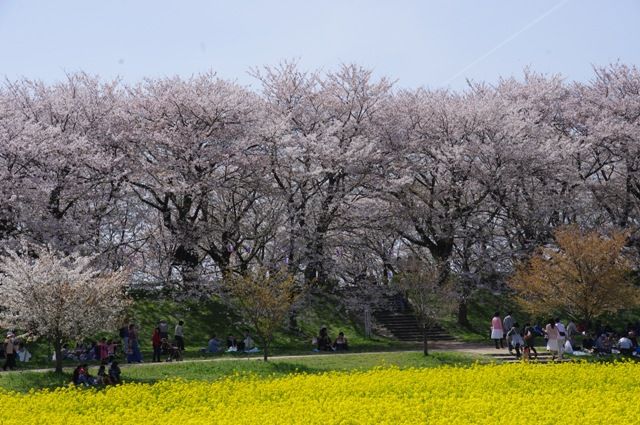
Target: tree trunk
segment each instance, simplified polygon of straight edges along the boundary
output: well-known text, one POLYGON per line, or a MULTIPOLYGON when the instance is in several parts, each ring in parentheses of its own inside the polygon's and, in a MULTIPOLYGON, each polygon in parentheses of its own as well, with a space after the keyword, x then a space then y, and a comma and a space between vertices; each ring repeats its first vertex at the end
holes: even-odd
POLYGON ((466 300, 461 300, 458 305, 457 320, 458 325, 468 328, 470 327, 470 323, 468 317, 468 306, 466 300))
POLYGON ((298 333, 299 329, 298 328, 297 316, 296 311, 292 310, 289 312, 288 323, 289 331, 293 332, 298 333))
POLYGON ((429 356, 428 349, 427 327, 427 325, 426 323, 422 325, 423 331, 423 352, 425 356, 429 356))
POLYGON ((264 344, 263 361, 267 362, 268 360, 269 343, 265 340, 264 344))
POLYGON ((62 363, 63 359, 62 358, 62 343, 60 339, 57 339, 53 342, 56 360, 55 363, 55 372, 60 374, 63 372, 62 363))

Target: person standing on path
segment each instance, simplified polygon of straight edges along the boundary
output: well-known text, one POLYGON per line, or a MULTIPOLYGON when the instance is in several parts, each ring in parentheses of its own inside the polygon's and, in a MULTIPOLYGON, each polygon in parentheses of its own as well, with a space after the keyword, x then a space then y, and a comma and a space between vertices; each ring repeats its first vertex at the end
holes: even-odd
POLYGON ((503 342, 504 332, 503 323, 500 317, 500 313, 496 312, 493 317, 491 321, 491 339, 495 341, 495 349, 504 348, 503 342))
POLYGON ((8 370, 15 369, 16 365, 16 353, 15 336, 12 332, 8 332, 4 341, 5 362, 3 366, 3 370, 8 370))
POLYGON ((120 335, 122 345, 121 348, 125 356, 127 355, 129 347, 129 328, 127 323, 125 323, 119 330, 119 337, 120 335))
POLYGON ((507 333, 505 338, 507 346, 508 349, 510 354, 513 354, 513 348, 511 342, 511 335, 509 335, 509 331, 513 328, 515 322, 513 318, 512 317, 512 313, 508 312, 506 316, 504 317, 503 322, 503 332, 507 333))
POLYGON ((562 360, 565 349, 566 335, 566 328, 561 322, 559 318, 556 318, 555 321, 556 327, 558 330, 558 358, 562 360))
POLYGON ((567 339, 570 343, 572 347, 576 347, 576 340, 575 338, 578 333, 577 327, 573 320, 570 319, 566 327, 566 337, 567 339))
POLYGON ((134 324, 130 324, 128 330, 128 344, 127 359, 128 363, 142 363, 142 355, 140 351, 138 333, 136 329, 134 324))
POLYGON ((181 350, 179 351, 185 351, 184 340, 184 334, 183 327, 184 323, 181 319, 176 326, 175 328, 174 335, 176 342, 177 347, 181 350))
POLYGON ((552 353, 552 360, 555 360, 556 356, 559 351, 558 340, 559 336, 559 332, 555 324, 555 320, 551 319, 545 328, 545 332, 547 337, 547 350, 552 353))
POLYGON ((159 321, 158 325, 160 337, 161 339, 165 338, 169 339, 169 325, 164 319, 159 321))
POLYGON ((153 357, 152 362, 161 362, 161 351, 162 341, 160 329, 159 327, 155 327, 152 336, 153 357))

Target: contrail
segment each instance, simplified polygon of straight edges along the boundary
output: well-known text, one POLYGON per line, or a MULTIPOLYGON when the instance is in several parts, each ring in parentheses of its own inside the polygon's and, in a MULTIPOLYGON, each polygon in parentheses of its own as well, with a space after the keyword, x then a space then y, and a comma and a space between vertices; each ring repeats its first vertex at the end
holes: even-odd
POLYGON ((532 27, 571 0, 563 0, 558 3, 542 14, 534 19, 523 27, 509 36, 505 39, 496 45, 484 54, 474 60, 463 68, 450 78, 443 83, 443 85, 447 86, 454 80, 476 65, 507 44, 532 27))

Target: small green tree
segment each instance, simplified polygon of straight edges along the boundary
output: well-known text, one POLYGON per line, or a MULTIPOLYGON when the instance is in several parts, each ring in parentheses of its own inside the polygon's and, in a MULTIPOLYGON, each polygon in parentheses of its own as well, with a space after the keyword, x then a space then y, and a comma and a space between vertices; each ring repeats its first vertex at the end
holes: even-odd
POLYGON ((423 349, 424 355, 428 355, 428 340, 427 333, 429 328, 436 324, 438 320, 454 311, 457 304, 457 295, 450 276, 443 283, 442 278, 444 274, 442 270, 443 265, 433 262, 429 262, 415 258, 410 258, 405 264, 401 273, 396 276, 395 280, 400 290, 404 292, 412 308, 423 334, 423 349))
POLYGON ((230 304, 248 321, 263 344, 263 359, 267 361, 275 331, 283 324, 297 298, 296 283, 294 276, 288 273, 285 268, 274 271, 263 268, 258 268, 243 275, 229 276, 225 282, 225 288, 230 297, 230 304))

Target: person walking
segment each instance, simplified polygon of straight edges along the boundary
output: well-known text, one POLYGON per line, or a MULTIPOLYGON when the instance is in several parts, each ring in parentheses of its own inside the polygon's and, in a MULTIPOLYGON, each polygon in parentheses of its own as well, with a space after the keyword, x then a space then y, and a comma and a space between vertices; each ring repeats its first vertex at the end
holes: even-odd
POLYGON ((526 323, 524 328, 523 335, 524 342, 525 348, 524 346, 524 351, 529 359, 532 352, 535 357, 533 357, 537 360, 538 354, 535 348, 535 341, 536 333, 534 328, 528 323, 526 323))
POLYGON ((499 312, 496 312, 493 317, 491 321, 491 339, 495 342, 495 349, 504 348, 503 342, 504 332, 503 323, 499 312))
POLYGON ((556 318, 555 321, 556 327, 558 330, 558 358, 562 360, 565 350, 566 336, 566 328, 561 322, 559 318, 556 318))
POLYGON ((162 341, 160 327, 155 327, 152 336, 153 359, 151 360, 154 362, 161 362, 161 353, 162 341))
POLYGON ((520 332, 518 323, 513 323, 513 325, 507 333, 507 339, 510 344, 509 350, 512 355, 514 349, 515 351, 516 358, 521 359, 521 349, 524 348, 524 341, 520 332))
POLYGON ((174 335, 177 347, 178 347, 180 351, 185 351, 184 340, 184 332, 183 327, 184 323, 181 319, 176 326, 175 328, 174 335))
POLYGON ((510 354, 513 354, 513 346, 511 342, 511 336, 509 332, 513 327, 515 322, 512 316, 512 312, 507 312, 507 315, 504 317, 503 322, 503 332, 507 333, 505 338, 507 346, 508 349, 510 354))
POLYGON ((547 350, 552 353, 552 360, 556 360, 555 359, 559 352, 558 340, 559 338, 559 332, 556 326, 554 319, 551 319, 545 328, 545 333, 547 337, 547 350))

